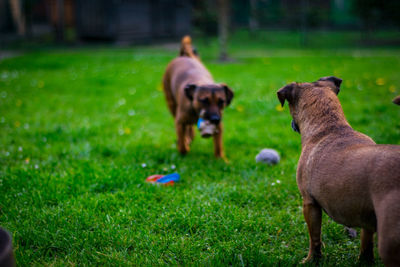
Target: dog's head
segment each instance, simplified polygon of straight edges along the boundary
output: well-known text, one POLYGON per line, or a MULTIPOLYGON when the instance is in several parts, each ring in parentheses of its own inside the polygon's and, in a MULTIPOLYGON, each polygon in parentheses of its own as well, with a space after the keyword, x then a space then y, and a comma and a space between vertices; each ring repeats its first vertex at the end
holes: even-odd
POLYGON ((294 82, 285 86, 279 90, 278 89, 277 96, 282 106, 282 108, 286 100, 289 104, 289 108, 293 119, 292 122, 292 127, 294 131, 300 133, 300 129, 298 125, 299 104, 300 100, 305 94, 317 96, 321 95, 324 91, 329 92, 329 91, 335 93, 337 96, 340 91, 341 79, 333 76, 323 77, 317 81, 310 83, 296 83, 294 82))
POLYGON ((393 99, 393 103, 399 105, 400 105, 400 95, 398 96, 397 97, 393 99))
POLYGON ((185 86, 184 91, 187 98, 192 102, 192 106, 199 115, 205 119, 216 125, 220 123, 222 117, 223 109, 230 104, 232 100, 234 95, 232 90, 228 86, 224 84, 219 84, 201 85, 189 84, 185 86))

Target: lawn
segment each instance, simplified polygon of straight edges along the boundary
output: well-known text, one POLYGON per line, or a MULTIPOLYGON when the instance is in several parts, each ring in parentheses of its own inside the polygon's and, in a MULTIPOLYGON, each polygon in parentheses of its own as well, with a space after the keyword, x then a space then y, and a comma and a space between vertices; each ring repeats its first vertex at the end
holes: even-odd
MULTIPOLYGON (((291 130, 289 108, 279 109, 276 91, 291 81, 314 81, 322 76, 335 75, 344 79, 339 97, 348 120, 355 129, 369 135, 378 143, 400 144, 400 108, 391 103, 392 98, 400 93, 400 48, 367 48, 345 47, 307 48, 268 46, 268 37, 252 40, 246 36, 232 40, 231 55, 236 60, 226 65, 215 62, 216 40, 212 38, 209 45, 200 40, 197 45, 203 60, 218 82, 225 82, 233 88, 236 96, 224 115, 225 131, 224 142, 229 164, 214 159, 212 141, 197 136, 188 155, 182 158, 177 152, 173 120, 167 108, 161 88, 161 78, 166 65, 178 52, 169 46, 118 48, 103 48, 57 49, 33 51, 0 61, 0 225, 12 233, 18 266, 47 265, 55 266, 76 265, 210 265, 245 265, 284 266, 297 264, 308 252, 308 236, 301 210, 301 199, 295 180, 296 165, 300 154, 300 136, 291 130), (145 178, 151 174, 178 172, 182 181, 172 187, 155 186, 145 183, 145 178), (277 166, 269 166, 255 163, 255 156, 263 148, 275 148, 283 158, 277 166)), ((322 237, 325 244, 323 266, 356 265, 360 240, 348 238, 343 228, 324 215, 322 237)))

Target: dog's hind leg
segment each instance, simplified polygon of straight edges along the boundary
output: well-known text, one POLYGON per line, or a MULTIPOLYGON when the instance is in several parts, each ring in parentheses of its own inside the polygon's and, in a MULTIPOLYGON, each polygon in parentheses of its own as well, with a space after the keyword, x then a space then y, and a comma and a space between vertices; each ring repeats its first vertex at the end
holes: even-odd
POLYGON ((311 261, 318 261, 321 256, 321 230, 322 214, 322 210, 320 206, 314 201, 310 199, 304 198, 303 201, 303 214, 307 224, 308 228, 310 241, 309 244, 309 252, 307 257, 301 262, 304 263, 311 261))
POLYGON ((364 262, 368 263, 372 263, 374 262, 373 243, 373 239, 374 231, 369 230, 365 229, 362 229, 361 234, 361 245, 359 259, 364 262))
POLYGON ((384 196, 375 207, 378 227, 377 226, 378 246, 379 254, 383 261, 386 266, 400 266, 400 193, 398 190, 394 190, 384 196))

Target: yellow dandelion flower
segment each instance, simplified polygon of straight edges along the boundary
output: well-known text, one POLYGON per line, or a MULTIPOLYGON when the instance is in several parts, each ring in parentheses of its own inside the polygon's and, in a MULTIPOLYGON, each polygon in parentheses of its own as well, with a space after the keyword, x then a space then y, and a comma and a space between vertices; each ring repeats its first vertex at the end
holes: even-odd
POLYGON ((383 78, 379 78, 376 80, 376 84, 380 86, 384 85, 385 83, 385 79, 383 78))
POLYGON ((45 84, 44 81, 39 81, 38 84, 38 88, 43 88, 45 84))
POLYGON ((282 229, 279 229, 277 232, 277 237, 282 231, 282 229))
POLYGON ((282 112, 284 109, 285 108, 280 105, 282 104, 278 104, 275 108, 278 112, 282 112))
POLYGON ((295 71, 299 71, 300 70, 300 66, 296 65, 292 65, 293 70, 295 71))
POLYGON ((244 111, 244 107, 242 105, 238 105, 236 108, 237 111, 239 112, 243 112, 244 111))

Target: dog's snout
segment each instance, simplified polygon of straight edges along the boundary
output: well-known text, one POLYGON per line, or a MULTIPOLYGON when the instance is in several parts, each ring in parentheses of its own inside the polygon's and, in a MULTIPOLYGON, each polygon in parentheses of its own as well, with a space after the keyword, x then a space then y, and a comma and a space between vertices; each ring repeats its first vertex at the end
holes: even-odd
POLYGON ((220 116, 219 116, 215 114, 214 114, 210 116, 210 122, 216 125, 217 125, 219 124, 221 120, 220 116))

